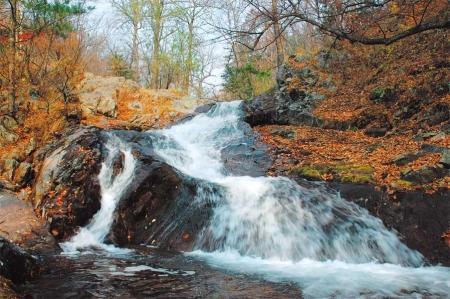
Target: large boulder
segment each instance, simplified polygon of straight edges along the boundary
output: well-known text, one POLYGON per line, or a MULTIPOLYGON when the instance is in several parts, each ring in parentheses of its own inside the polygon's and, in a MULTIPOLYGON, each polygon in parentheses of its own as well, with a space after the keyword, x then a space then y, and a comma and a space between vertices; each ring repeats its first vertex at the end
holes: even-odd
MULTIPOLYGON (((114 214, 114 219, 108 239, 111 243, 123 246, 131 244, 157 244, 161 247, 179 250, 186 250, 192 247, 195 239, 209 219, 212 203, 206 200, 201 200, 205 190, 212 190, 217 187, 184 175, 165 163, 153 150, 154 139, 164 137, 136 131, 112 131, 106 132, 92 128, 85 128, 77 131, 68 137, 48 155, 39 174, 34 194, 34 205, 49 222, 51 233, 58 239, 66 239, 74 235, 78 228, 87 224, 100 207, 101 196, 98 176, 102 163, 106 156, 106 143, 110 135, 116 136, 130 147, 136 163, 133 180, 124 192, 114 214)), ((123 155, 118 155, 113 164, 115 176, 123 169, 123 155)))
POLYGON ((114 215, 114 219, 108 239, 113 243, 123 246, 130 244, 140 244, 157 245, 161 248, 180 250, 187 250, 191 249, 197 236, 209 220, 212 202, 200 199, 207 191, 218 187, 182 174, 164 162, 153 150, 152 146, 154 138, 151 134, 127 131, 117 131, 113 133, 129 145, 137 162, 133 180, 123 195, 114 215))
POLYGON ((96 113, 111 117, 117 117, 117 96, 120 88, 129 88, 136 91, 139 87, 138 84, 130 80, 128 80, 122 77, 102 77, 87 73, 84 80, 81 83, 78 89, 78 94, 81 104, 83 115, 96 114, 96 113))
POLYGON ((0 236, 0 275, 10 280, 15 283, 22 283, 27 280, 34 278, 39 274, 39 265, 37 260, 29 254, 19 247, 11 243, 7 240, 0 236))
POLYGON ((86 224, 100 207, 100 185, 97 177, 103 160, 103 137, 100 130, 93 128, 83 128, 77 130, 73 134, 62 140, 46 154, 34 186, 34 196, 32 200, 34 207, 39 210, 42 216, 47 219, 50 224, 50 231, 55 238, 62 239, 71 236, 76 228, 86 224))

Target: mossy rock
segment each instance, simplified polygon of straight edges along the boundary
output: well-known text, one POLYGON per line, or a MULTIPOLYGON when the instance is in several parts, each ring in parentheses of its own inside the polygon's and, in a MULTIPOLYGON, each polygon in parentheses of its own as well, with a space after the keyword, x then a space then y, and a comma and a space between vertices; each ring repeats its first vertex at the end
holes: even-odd
POLYGON ((393 181, 391 184, 392 187, 398 189, 409 189, 415 186, 415 184, 409 181, 401 179, 400 179, 393 181))
POLYGON ((300 167, 296 167, 291 170, 291 173, 295 174, 310 180, 321 180, 322 178, 323 173, 321 173, 317 168, 316 170, 315 166, 302 166, 300 167))
POLYGON ((373 181, 373 175, 374 169, 370 165, 366 165, 362 164, 360 165, 356 164, 340 164, 335 166, 335 172, 336 174, 342 182, 361 184, 369 183, 373 181))
POLYGON ((364 184, 373 182, 373 175, 374 169, 370 165, 348 164, 342 163, 335 165, 320 164, 314 165, 308 165, 297 167, 291 170, 291 172, 307 179, 314 180, 321 180, 325 174, 331 174, 338 181, 347 183, 364 184))

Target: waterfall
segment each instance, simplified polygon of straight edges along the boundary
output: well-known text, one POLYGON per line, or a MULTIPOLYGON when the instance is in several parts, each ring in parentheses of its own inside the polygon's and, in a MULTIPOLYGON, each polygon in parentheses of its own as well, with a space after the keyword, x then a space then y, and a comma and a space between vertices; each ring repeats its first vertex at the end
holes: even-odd
POLYGON ((154 141, 155 152, 169 164, 187 175, 221 185, 225 191, 212 199, 216 205, 209 225, 197 239, 196 251, 186 254, 205 260, 215 266, 239 272, 258 274, 271 281, 291 280, 301 284, 305 297, 354 296, 361 294, 392 296, 399 296, 423 293, 441 295, 450 292, 450 269, 442 267, 421 267, 424 261, 419 252, 410 249, 402 243, 394 232, 388 230, 378 218, 372 216, 364 209, 343 199, 336 193, 331 193, 323 188, 306 188, 285 177, 261 177, 233 176, 225 170, 221 157, 221 151, 225 146, 242 141, 240 102, 218 103, 209 113, 199 115, 191 120, 156 133, 162 136, 154 141))
POLYGON ((80 229, 78 233, 68 241, 59 245, 65 253, 76 253, 81 249, 90 247, 99 248, 109 251, 118 252, 124 251, 111 245, 107 245, 102 243, 109 232, 113 221, 113 214, 118 203, 123 193, 132 180, 134 175, 135 161, 130 149, 118 137, 111 135, 106 145, 108 153, 106 159, 103 163, 98 177, 101 191, 101 208, 93 217, 88 225, 80 229), (114 171, 113 164, 120 154, 123 154, 122 169, 120 173, 114 176, 114 171))

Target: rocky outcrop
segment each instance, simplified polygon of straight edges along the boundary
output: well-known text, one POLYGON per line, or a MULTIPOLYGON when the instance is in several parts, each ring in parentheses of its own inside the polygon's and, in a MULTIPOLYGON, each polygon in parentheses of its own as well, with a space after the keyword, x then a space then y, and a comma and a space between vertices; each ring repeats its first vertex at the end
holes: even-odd
POLYGON ((71 235, 77 227, 85 225, 100 207, 100 189, 99 182, 97 177, 103 160, 103 138, 100 130, 93 128, 83 128, 77 130, 71 135, 58 143, 51 145, 52 151, 47 152, 34 187, 33 205, 50 224, 50 231, 55 238, 63 239, 71 235))
POLYGON ((11 243, 2 237, 0 237, 0 275, 10 280, 14 283, 22 283, 26 281, 36 277, 39 273, 39 268, 38 261, 33 257, 19 247, 11 243))
MULTIPOLYGON (((134 131, 115 131, 105 132, 92 128, 84 128, 73 133, 62 144, 47 155, 37 180, 34 195, 34 205, 48 221, 52 235, 58 239, 66 239, 73 235, 78 227, 86 225, 100 207, 100 190, 98 175, 105 155, 104 146, 109 134, 114 134, 130 146, 134 157, 137 161, 133 180, 124 193, 114 215, 114 221, 108 239, 112 243, 124 246, 130 244, 157 244, 161 247, 179 250, 186 250, 192 247, 195 238, 208 220, 211 202, 204 200, 196 200, 198 188, 207 189, 216 187, 183 175, 165 163, 153 151, 153 138, 151 134, 134 131)), ((119 155, 113 165, 116 176, 124 166, 119 155)))
POLYGON ((317 126, 324 122, 312 114, 312 110, 317 103, 325 98, 325 96, 316 92, 309 91, 309 89, 319 83, 319 76, 311 69, 305 68, 295 71, 286 65, 282 65, 279 69, 276 77, 277 87, 273 92, 260 95, 248 102, 244 102, 244 110, 246 114, 245 120, 253 126, 265 124, 304 124, 317 126), (304 89, 288 87, 294 78, 299 80, 304 89))
POLYGON ((123 246, 131 244, 140 244, 157 245, 161 248, 177 250, 191 250, 197 236, 209 220, 212 205, 210 201, 199 198, 203 193, 198 193, 199 189, 205 190, 217 188, 216 187, 196 179, 185 176, 164 162, 153 150, 153 138, 151 134, 129 131, 117 131, 113 133, 129 145, 137 162, 133 180, 123 195, 115 212, 112 227, 108 238, 110 242, 123 246))
POLYGON ((81 83, 78 92, 78 96, 80 100, 83 115, 96 114, 96 113, 111 117, 116 117, 117 113, 117 93, 120 88, 128 88, 135 90, 139 88, 138 84, 130 80, 128 80, 122 77, 102 77, 87 73, 84 80, 81 83))

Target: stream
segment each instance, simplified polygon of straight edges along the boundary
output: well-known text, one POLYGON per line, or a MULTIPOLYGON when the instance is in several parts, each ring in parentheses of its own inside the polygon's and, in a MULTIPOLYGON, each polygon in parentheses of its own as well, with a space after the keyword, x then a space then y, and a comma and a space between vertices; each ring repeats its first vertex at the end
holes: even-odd
POLYGON ((168 164, 186 176, 205 182, 220 188, 206 188, 200 183, 193 203, 211 202, 214 206, 211 219, 195 239, 194 250, 180 253, 160 250, 158 244, 123 248, 104 243, 111 228, 113 215, 123 193, 134 178, 135 160, 127 144, 112 134, 107 144, 108 156, 103 163, 99 176, 102 197, 100 209, 87 226, 81 228, 77 235, 60 245, 63 251, 61 255, 45 257, 47 261, 55 265, 40 278, 24 286, 22 291, 34 298, 144 298, 148 297, 205 298, 353 298, 357 297, 372 298, 390 297, 399 298, 423 297, 446 298, 450 292, 450 267, 428 266, 422 255, 403 244, 395 232, 388 230, 379 219, 371 215, 364 209, 323 188, 303 187, 286 177, 261 177, 241 176, 224 165, 222 151, 227 145, 242 142, 243 134, 239 126, 242 116, 240 101, 216 104, 210 111, 167 129, 147 132, 152 138, 155 152, 168 164), (119 174, 114 173, 112 163, 118 154, 123 155, 123 167, 119 174))

